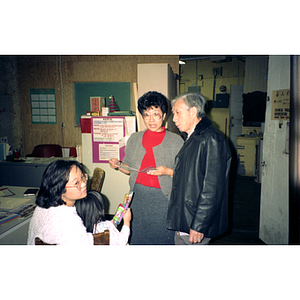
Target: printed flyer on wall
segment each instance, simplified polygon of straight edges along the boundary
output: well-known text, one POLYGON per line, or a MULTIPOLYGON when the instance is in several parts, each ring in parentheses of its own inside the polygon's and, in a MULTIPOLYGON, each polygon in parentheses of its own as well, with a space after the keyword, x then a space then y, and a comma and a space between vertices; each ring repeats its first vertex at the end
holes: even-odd
POLYGON ((92 139, 93 161, 95 163, 108 163, 110 158, 118 158, 119 160, 123 158, 120 154, 120 142, 125 136, 125 117, 120 116, 118 117, 92 117, 92 139))

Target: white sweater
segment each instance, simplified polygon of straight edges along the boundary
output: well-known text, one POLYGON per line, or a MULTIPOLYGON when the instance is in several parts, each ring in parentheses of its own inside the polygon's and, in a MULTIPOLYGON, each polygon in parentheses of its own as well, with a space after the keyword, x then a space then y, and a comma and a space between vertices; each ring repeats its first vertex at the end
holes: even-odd
POLYGON ((43 208, 37 206, 34 212, 29 225, 27 245, 35 245, 35 237, 39 237, 44 242, 49 244, 66 245, 93 245, 93 235, 87 232, 80 217, 78 215, 75 207, 71 207, 63 205, 56 207, 51 207, 47 209, 43 208))

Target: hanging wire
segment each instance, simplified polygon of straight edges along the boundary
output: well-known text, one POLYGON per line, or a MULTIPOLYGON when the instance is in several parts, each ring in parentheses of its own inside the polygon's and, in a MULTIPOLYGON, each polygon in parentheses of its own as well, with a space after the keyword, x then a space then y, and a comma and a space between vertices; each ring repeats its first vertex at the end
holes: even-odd
POLYGON ((61 92, 62 109, 62 121, 61 125, 62 137, 62 147, 64 144, 64 129, 65 125, 64 118, 64 105, 63 90, 63 86, 62 71, 62 67, 61 56, 59 56, 59 68, 60 76, 61 92))

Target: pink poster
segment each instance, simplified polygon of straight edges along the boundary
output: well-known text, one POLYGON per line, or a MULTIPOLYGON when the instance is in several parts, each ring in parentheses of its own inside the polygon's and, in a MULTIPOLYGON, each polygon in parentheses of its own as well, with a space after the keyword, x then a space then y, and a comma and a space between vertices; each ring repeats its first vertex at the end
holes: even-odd
POLYGON ((105 117, 91 117, 92 133, 92 145, 93 159, 93 163, 108 163, 109 159, 116 158, 122 160, 124 156, 124 149, 120 150, 120 142, 125 136, 125 117, 119 116, 113 117, 109 116, 105 117))

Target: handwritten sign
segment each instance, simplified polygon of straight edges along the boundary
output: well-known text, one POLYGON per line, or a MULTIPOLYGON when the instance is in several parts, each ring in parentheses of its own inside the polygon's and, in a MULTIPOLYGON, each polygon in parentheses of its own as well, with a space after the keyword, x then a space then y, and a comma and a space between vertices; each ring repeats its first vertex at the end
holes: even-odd
POLYGON ((290 89, 283 89, 281 90, 274 90, 272 93, 272 103, 271 116, 271 120, 289 120, 290 110, 290 89))

